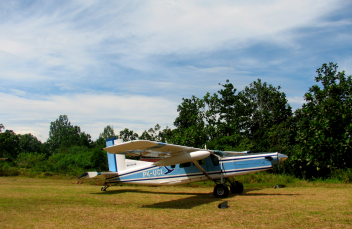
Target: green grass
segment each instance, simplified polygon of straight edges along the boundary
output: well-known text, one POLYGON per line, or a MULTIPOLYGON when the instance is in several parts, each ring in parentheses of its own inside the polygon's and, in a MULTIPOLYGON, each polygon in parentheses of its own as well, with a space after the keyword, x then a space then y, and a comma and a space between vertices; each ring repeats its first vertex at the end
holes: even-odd
POLYGON ((16 177, 0 177, 0 228, 153 228, 181 228, 185 227, 200 228, 217 228, 221 227, 242 228, 352 228, 352 184, 334 184, 314 182, 291 182, 284 188, 277 189, 260 187, 254 188, 245 183, 245 193, 241 195, 230 194, 228 199, 230 208, 226 209, 217 208, 218 204, 226 199, 216 199, 212 194, 211 184, 155 187, 124 185, 117 185, 109 188, 107 192, 100 192, 100 186, 94 185, 94 182, 80 184, 75 180, 44 179, 16 177))

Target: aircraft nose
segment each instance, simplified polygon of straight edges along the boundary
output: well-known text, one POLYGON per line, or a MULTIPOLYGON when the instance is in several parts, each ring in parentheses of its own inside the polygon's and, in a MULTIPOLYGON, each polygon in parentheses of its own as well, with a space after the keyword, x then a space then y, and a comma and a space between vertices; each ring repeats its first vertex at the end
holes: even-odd
POLYGON ((279 162, 281 162, 285 161, 288 157, 289 156, 279 153, 278 154, 278 158, 279 162))

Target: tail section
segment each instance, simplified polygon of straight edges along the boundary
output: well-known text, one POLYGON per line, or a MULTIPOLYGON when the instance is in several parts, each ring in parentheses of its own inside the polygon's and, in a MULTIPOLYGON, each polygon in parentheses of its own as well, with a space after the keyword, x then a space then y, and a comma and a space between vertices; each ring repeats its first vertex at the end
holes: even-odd
MULTIPOLYGON (((121 154, 113 154, 107 153, 108 162, 109 166, 109 171, 114 172, 122 171, 125 170, 125 155, 121 154)), ((122 139, 112 138, 106 140, 106 147, 112 146, 116 143, 122 143, 123 141, 122 139)))
MULTIPOLYGON (((125 160, 125 155, 117 154, 113 154, 107 153, 109 168, 109 172, 87 172, 78 177, 78 179, 83 178, 108 178, 115 177, 117 176, 119 171, 121 172, 122 171, 126 168, 125 164, 126 158, 125 160)), ((106 147, 112 146, 116 143, 122 143, 123 139, 111 138, 106 140, 106 147)))

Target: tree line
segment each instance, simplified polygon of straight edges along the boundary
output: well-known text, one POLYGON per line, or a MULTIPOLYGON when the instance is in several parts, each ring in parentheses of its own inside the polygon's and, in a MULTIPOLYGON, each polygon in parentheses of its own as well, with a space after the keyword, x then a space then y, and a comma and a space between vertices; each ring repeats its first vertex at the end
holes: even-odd
POLYGON ((239 92, 228 79, 217 93, 207 93, 201 98, 194 96, 182 99, 182 103, 177 107, 178 115, 174 122, 175 129, 163 128, 158 124, 139 135, 127 128, 115 134, 113 126, 107 125, 97 140, 93 141, 90 135, 81 131, 80 127, 72 125, 66 115, 60 115, 56 121, 51 122, 48 141, 42 143, 34 136, 30 134, 19 135, 0 126, 0 149, 1 157, 11 159, 12 166, 47 172, 62 173, 75 173, 87 170, 108 170, 107 165, 106 153, 102 149, 105 145, 105 139, 112 137, 118 137, 125 141, 139 139, 158 141, 201 148, 215 149, 228 151, 279 152, 290 156, 284 165, 275 168, 275 172, 289 174, 306 179, 317 178, 335 178, 351 181, 352 177, 352 154, 351 150, 352 116, 352 81, 351 76, 346 76, 345 71, 337 72, 338 64, 328 63, 317 69, 315 80, 318 85, 313 85, 304 95, 305 103, 298 109, 293 112, 281 87, 276 87, 258 79, 239 92))

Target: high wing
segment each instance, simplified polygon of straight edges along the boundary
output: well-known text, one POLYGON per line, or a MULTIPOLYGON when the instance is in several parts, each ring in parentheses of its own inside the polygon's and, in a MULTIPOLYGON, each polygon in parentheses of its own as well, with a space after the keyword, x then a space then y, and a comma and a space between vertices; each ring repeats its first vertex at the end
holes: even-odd
POLYGON ((125 142, 108 147, 104 148, 105 151, 112 154, 124 154, 128 156, 135 156, 156 157, 168 157, 175 156, 196 151, 202 151, 203 149, 196 148, 184 146, 170 144, 159 142, 144 140, 135 140, 133 141, 125 142))
POLYGON ((248 153, 248 151, 237 152, 233 151, 223 151, 226 153, 230 155, 243 155, 248 153))

